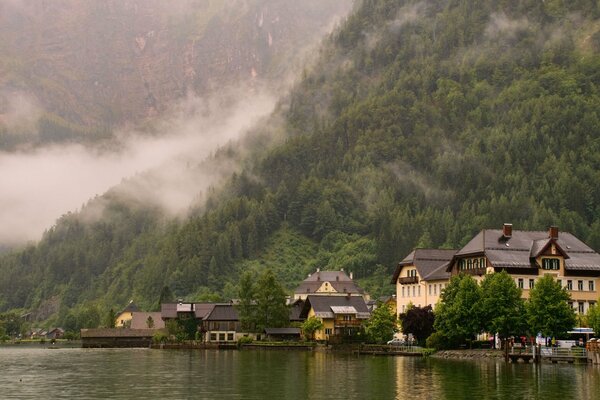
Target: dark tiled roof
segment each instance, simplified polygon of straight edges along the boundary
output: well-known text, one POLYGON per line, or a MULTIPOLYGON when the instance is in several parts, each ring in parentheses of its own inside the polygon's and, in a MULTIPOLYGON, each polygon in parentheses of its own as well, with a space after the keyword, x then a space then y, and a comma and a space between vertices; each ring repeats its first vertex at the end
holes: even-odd
MULTIPOLYGON (((548 238, 548 232, 542 231, 523 231, 513 230, 510 238, 504 237, 502 230, 487 229, 480 232, 455 255, 458 256, 484 254, 493 266, 497 268, 532 268, 531 258, 539 255, 552 239, 548 238)), ((573 235, 567 232, 560 232, 555 242, 558 248, 565 256, 565 266, 567 270, 577 270, 600 271, 600 255, 573 235)))
POLYGON ((304 280, 294 291, 295 294, 304 294, 315 293, 326 281, 334 288, 336 292, 340 293, 363 294, 364 290, 357 286, 344 271, 317 271, 304 280))
POLYGON ((234 305, 228 304, 214 304, 214 308, 209 314, 204 317, 204 320, 211 321, 238 321, 239 319, 237 310, 234 305))
POLYGON ((140 310, 135 303, 132 302, 134 301, 130 301, 130 302, 121 312, 121 313, 130 312, 136 312, 140 311, 140 310))
POLYGON ((300 335, 301 331, 300 328, 265 328, 264 332, 268 335, 300 335))
MULTIPOLYGON (((213 309, 216 303, 181 303, 181 308, 188 310, 193 310, 196 318, 200 319, 204 319, 213 309)), ((179 303, 162 303, 161 306, 161 317, 164 319, 172 319, 177 318, 177 311, 179 303)))
POLYGON ((80 334, 82 338, 89 338, 112 337, 151 337, 158 331, 155 329, 135 329, 113 328, 103 328, 101 329, 81 329, 80 334))
POLYGON ((449 277, 449 273, 445 272, 445 268, 440 271, 441 267, 448 264, 452 259, 457 250, 451 249, 415 249, 397 265, 391 283, 395 284, 400 274, 403 267, 407 265, 414 265, 422 279, 434 280, 437 279, 444 279, 449 277))
POLYGON ((332 314, 333 312, 331 307, 353 307, 356 311, 359 317, 368 317, 369 310, 362 296, 330 296, 308 295, 304 307, 301 314, 301 317, 306 318, 311 307, 312 307, 315 313, 332 314))

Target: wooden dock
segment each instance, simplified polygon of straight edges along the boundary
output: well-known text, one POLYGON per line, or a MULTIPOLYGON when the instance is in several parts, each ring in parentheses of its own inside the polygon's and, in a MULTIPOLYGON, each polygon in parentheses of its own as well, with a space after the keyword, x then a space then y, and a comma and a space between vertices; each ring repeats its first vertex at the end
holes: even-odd
POLYGON ((580 347, 572 348, 549 347, 535 346, 527 346, 525 347, 513 347, 507 354, 507 360, 513 363, 523 362, 528 363, 532 362, 537 363, 541 362, 560 363, 584 363, 588 362, 588 353, 585 348, 580 347))
POLYGON ((589 341, 588 341, 586 345, 587 355, 587 362, 596 365, 600 365, 600 343, 597 339, 593 339, 589 341))

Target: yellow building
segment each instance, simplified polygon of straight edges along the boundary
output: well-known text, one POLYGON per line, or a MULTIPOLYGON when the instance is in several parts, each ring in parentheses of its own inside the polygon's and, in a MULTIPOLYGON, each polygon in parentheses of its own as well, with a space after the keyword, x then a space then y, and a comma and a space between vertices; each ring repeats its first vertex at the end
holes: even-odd
POLYGON ((304 319, 315 317, 321 320, 323 324, 323 328, 315 332, 315 339, 321 341, 331 340, 335 337, 350 336, 359 331, 362 323, 368 319, 370 314, 364 299, 360 296, 332 296, 310 295, 306 297, 300 317, 304 319))
POLYGON ((132 299, 129 304, 119 313, 117 315, 115 319, 115 327, 120 328, 129 327, 133 318, 133 313, 140 311, 138 307, 133 303, 132 299))
POLYGON ((586 313, 590 306, 596 303, 599 294, 597 290, 600 274, 600 255, 569 232, 561 232, 554 226, 547 231, 521 231, 512 229, 512 224, 504 224, 503 229, 497 230, 488 229, 483 230, 461 249, 457 252, 446 270, 454 275, 462 272, 473 276, 479 281, 487 274, 504 270, 510 274, 521 289, 525 299, 529 297, 529 292, 541 276, 551 275, 570 291, 571 298, 570 305, 580 314, 586 313))
POLYGON ((396 285, 396 313, 399 315, 407 310, 409 304, 419 307, 431 306, 434 309, 438 301, 442 291, 449 281, 450 273, 445 271, 457 250, 435 249, 416 249, 397 265, 391 282, 396 285))
POLYGON ((294 300, 304 300, 308 295, 314 295, 347 296, 347 295, 364 297, 368 301, 368 295, 359 287, 354 283, 352 272, 348 276, 344 270, 336 271, 320 271, 318 268, 315 273, 311 274, 298 286, 294 292, 294 300))

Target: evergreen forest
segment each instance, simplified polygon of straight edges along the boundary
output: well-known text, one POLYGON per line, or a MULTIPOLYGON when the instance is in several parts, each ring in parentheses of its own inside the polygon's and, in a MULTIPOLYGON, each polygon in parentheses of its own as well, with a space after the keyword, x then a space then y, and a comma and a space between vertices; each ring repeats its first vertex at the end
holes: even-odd
POLYGON ((92 200, 79 211, 63 216, 45 233, 41 241, 0 256, 0 311, 17 310, 30 311, 53 324, 97 325, 106 309, 124 307, 131 298, 143 309, 157 309, 161 291, 166 285, 177 297, 192 301, 226 300, 237 296, 239 278, 246 270, 257 274, 270 269, 289 291, 316 268, 352 271, 359 284, 374 297, 394 293, 390 282, 394 268, 415 247, 459 248, 483 228, 500 228, 505 221, 522 230, 545 230, 550 224, 572 233, 600 251, 600 11, 600 4, 594 0, 363 0, 321 46, 315 62, 305 69, 294 88, 281 101, 273 117, 253 128, 249 138, 215 153, 214 160, 238 159, 243 167, 209 192, 207 202, 191 205, 188 217, 174 220, 154 208, 122 198, 112 191, 92 200))

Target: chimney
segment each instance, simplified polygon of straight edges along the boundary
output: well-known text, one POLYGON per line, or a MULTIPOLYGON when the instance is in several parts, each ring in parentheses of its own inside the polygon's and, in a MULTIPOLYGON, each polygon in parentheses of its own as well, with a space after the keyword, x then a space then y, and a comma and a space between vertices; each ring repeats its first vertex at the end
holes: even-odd
POLYGON ((349 276, 350 280, 353 280, 353 273, 351 272, 350 271, 349 276))
POLYGON ((554 239, 558 239, 559 231, 557 226, 550 226, 549 231, 549 238, 554 239))
POLYGON ((507 239, 511 238, 512 236, 512 224, 506 223, 504 223, 503 228, 503 237, 507 239))

